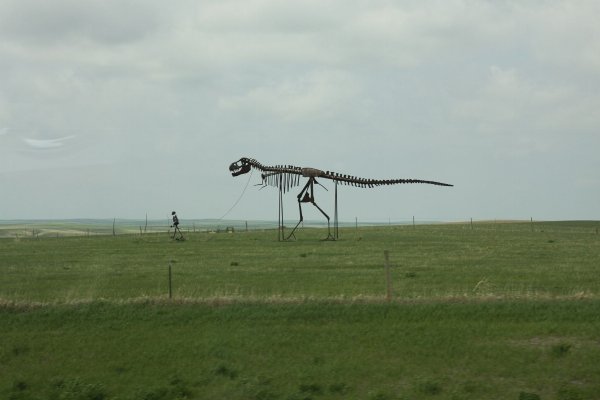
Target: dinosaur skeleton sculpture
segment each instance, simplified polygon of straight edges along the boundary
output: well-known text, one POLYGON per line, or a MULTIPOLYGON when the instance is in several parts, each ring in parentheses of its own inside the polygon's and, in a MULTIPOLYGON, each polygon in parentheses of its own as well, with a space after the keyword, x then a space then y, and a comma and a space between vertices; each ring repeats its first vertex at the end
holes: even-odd
POLYGON ((248 173, 253 169, 261 170, 262 186, 271 186, 279 188, 279 240, 289 240, 294 234, 299 225, 303 222, 302 203, 311 203, 326 217, 328 225, 328 240, 334 240, 338 238, 337 223, 337 187, 338 183, 357 187, 368 188, 379 186, 399 184, 421 183, 442 186, 453 186, 453 185, 434 181, 415 179, 391 179, 385 180, 364 178, 311 168, 305 168, 289 165, 266 166, 254 159, 244 157, 228 166, 233 177, 248 173), (309 179, 297 196, 299 208, 300 219, 288 237, 284 239, 283 226, 283 209, 282 194, 299 185, 302 177, 309 179), (316 204, 314 194, 314 184, 322 185, 315 178, 323 178, 335 181, 335 198, 334 237, 331 233, 330 217, 316 204))

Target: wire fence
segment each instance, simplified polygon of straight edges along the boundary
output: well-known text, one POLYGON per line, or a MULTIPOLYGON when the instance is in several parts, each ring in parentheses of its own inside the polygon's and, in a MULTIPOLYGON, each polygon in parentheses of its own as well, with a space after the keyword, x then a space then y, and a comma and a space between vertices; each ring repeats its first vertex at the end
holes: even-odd
MULTIPOLYGON (((0 221, 0 238, 33 238, 110 235, 126 235, 169 234, 174 231, 168 220, 148 220, 115 219, 111 220, 88 220, 36 221, 23 220, 13 221, 0 221)), ((532 218, 528 220, 490 220, 486 219, 444 220, 411 218, 407 219, 382 221, 361 221, 357 216, 354 221, 347 221, 339 222, 339 228, 344 229, 371 227, 390 227, 406 229, 415 229, 425 226, 433 226, 440 229, 485 230, 539 231, 550 232, 554 230, 567 231, 575 233, 598 233, 600 229, 600 221, 537 221, 532 218)), ((199 219, 181 221, 180 228, 184 233, 226 233, 262 230, 278 230, 278 221, 242 220, 220 220, 199 219)), ((327 228, 327 221, 304 221, 300 228, 327 228)), ((297 220, 287 220, 283 222, 286 229, 296 225, 297 220)))

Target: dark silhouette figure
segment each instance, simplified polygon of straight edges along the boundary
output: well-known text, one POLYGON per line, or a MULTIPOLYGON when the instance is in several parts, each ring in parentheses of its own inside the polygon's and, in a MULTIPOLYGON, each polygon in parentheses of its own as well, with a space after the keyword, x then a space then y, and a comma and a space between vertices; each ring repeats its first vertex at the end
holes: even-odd
POLYGON ((173 239, 178 240, 185 240, 184 236, 179 228, 179 220, 177 216, 175 211, 172 211, 172 219, 173 223, 170 227, 174 227, 173 239))

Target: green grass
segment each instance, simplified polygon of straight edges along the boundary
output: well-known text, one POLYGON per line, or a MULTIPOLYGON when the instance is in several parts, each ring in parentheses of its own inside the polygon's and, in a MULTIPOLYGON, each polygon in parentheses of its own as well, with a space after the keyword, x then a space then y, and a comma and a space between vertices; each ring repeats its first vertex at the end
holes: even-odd
POLYGON ((52 398, 149 399, 157 398, 298 399, 397 399, 458 398, 471 399, 518 398, 520 392, 535 393, 544 398, 593 398, 600 390, 600 374, 598 334, 600 330, 600 303, 594 299, 577 301, 433 303, 429 304, 335 304, 327 303, 211 305, 160 303, 120 304, 102 302, 37 308, 26 310, 5 309, 2 314, 0 357, 0 394, 7 398, 52 398), (102 392, 98 397, 83 393, 87 390, 102 392), (567 390, 573 393, 571 397, 558 396, 567 390))
POLYGON ((274 231, 255 231, 231 234, 189 234, 186 242, 170 241, 165 234, 0 240, 0 399, 91 399, 95 400, 206 399, 596 399, 600 390, 600 281, 597 277, 600 243, 596 222, 555 223, 465 224, 344 229, 340 242, 321 241, 323 229, 302 229, 296 242, 278 243, 274 231), (389 304, 385 298, 384 250, 390 250, 394 298, 389 304), (172 263, 173 299, 168 299, 168 263, 172 263))
POLYGON ((324 233, 322 229, 306 229, 299 233, 299 241, 278 243, 275 231, 255 231, 230 234, 188 233, 186 242, 173 242, 164 234, 26 239, 0 239, 0 299, 16 302, 43 302, 56 303, 99 298, 113 300, 165 296, 168 292, 168 265, 172 260, 173 294, 179 298, 241 298, 245 300, 292 299, 340 299, 381 298, 385 295, 384 250, 390 250, 394 295, 399 299, 483 298, 569 298, 576 297, 597 298, 600 293, 600 281, 597 277, 598 256, 600 252, 600 235, 595 233, 591 224, 536 223, 534 233, 529 224, 478 224, 474 230, 467 225, 433 225, 429 226, 344 229, 338 242, 320 241, 324 233))

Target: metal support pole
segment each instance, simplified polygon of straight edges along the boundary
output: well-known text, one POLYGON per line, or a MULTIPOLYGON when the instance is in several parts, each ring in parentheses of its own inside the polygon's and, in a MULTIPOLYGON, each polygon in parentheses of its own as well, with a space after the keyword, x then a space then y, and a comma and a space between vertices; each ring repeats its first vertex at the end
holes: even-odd
POLYGON ((283 207, 283 197, 282 178, 280 174, 279 178, 279 182, 278 186, 279 192, 279 202, 278 229, 278 241, 283 241, 285 240, 284 236, 283 207))
POLYGON ((338 226, 339 228, 338 221, 338 183, 339 182, 335 181, 335 200, 334 221, 334 237, 336 240, 339 239, 339 231, 338 226))

